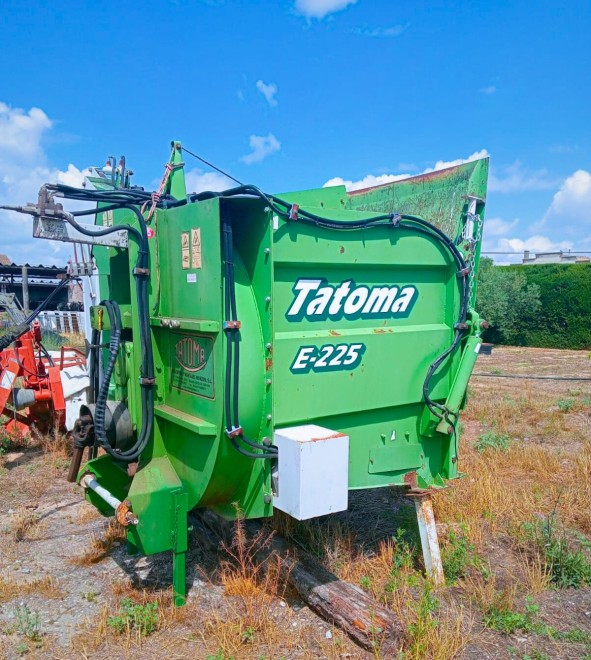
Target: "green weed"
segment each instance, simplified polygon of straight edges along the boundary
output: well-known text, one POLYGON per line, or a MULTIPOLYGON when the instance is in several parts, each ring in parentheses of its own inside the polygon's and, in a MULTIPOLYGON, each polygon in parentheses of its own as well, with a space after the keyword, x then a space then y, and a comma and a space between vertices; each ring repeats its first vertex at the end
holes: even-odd
POLYGON ((559 410, 563 412, 568 412, 572 409, 576 402, 572 399, 560 399, 558 400, 557 400, 556 404, 559 410))
POLYGON ((450 530, 448 541, 442 552, 442 561, 445 578, 448 583, 452 584, 462 577, 466 575, 468 568, 474 567, 480 570, 483 568, 481 559, 474 554, 476 549, 464 533, 457 533, 450 530))
POLYGON ((23 604, 15 607, 14 611, 16 622, 16 630, 35 643, 41 642, 41 630, 39 614, 35 611, 31 611, 27 604, 23 604))
POLYGON ((159 617, 158 603, 156 601, 143 604, 133 602, 130 598, 122 599, 118 615, 109 617, 108 621, 108 625, 120 634, 124 632, 133 629, 137 630, 142 636, 148 636, 157 629, 159 617))
POLYGON ((557 588, 578 588, 591 584, 591 563, 586 555, 582 550, 573 548, 571 543, 567 537, 565 531, 558 526, 554 513, 545 520, 521 525, 526 538, 539 551, 550 570, 550 578, 553 585, 557 588))
POLYGON ((492 431, 488 431, 488 432, 481 434, 478 438, 475 444, 475 449, 481 453, 487 450, 492 450, 507 451, 511 441, 508 435, 499 433, 492 431))
POLYGON ((524 613, 518 612, 502 607, 494 605, 485 613, 483 621, 485 626, 498 631, 506 635, 510 635, 518 629, 526 633, 531 632, 537 632, 539 625, 536 619, 540 608, 533 601, 532 597, 526 597, 526 605, 524 613))
POLYGON ((408 627, 410 642, 408 650, 408 656, 419 658, 426 657, 429 647, 430 632, 437 627, 438 623, 436 615, 439 606, 439 602, 434 596, 428 583, 426 582, 419 601, 413 604, 414 614, 414 621, 408 627))

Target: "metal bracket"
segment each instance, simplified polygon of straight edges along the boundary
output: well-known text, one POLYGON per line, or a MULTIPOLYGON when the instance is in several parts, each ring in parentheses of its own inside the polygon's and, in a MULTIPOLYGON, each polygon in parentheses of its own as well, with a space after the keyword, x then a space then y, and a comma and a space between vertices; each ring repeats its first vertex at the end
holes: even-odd
MULTIPOLYGON (((124 248, 128 248, 128 234, 126 230, 122 229, 103 236, 88 236, 82 233, 60 218, 52 218, 45 216, 38 216, 34 218, 33 227, 33 236, 36 238, 41 238, 66 242, 124 248)), ((102 231, 104 228, 99 226, 79 223, 82 228, 93 233, 102 231)))

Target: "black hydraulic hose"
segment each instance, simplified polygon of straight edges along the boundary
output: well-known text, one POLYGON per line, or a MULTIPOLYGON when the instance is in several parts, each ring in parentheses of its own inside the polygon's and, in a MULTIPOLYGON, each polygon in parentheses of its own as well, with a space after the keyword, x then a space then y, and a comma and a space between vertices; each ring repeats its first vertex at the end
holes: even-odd
POLYGON ((4 334, 0 338, 0 351, 6 349, 11 344, 24 334, 30 330, 30 325, 46 307, 57 295, 73 278, 68 276, 63 280, 60 283, 47 298, 42 301, 38 306, 21 324, 12 327, 4 334))
POLYGON ((41 352, 48 361, 49 365, 53 367, 55 364, 53 359, 50 354, 46 348, 42 343, 43 342, 39 342, 39 348, 41 352))
POLYGON ((110 323, 110 338, 107 364, 105 369, 103 381, 99 389, 95 407, 94 422, 94 426, 95 436, 100 444, 105 450, 110 449, 110 444, 106 434, 105 423, 106 404, 107 402, 111 377, 113 372, 118 355, 121 341, 122 326, 119 306, 111 300, 103 300, 100 304, 107 309, 110 323))
MULTIPOLYGON (((131 210, 137 217, 139 224, 139 230, 129 225, 118 225, 106 228, 97 232, 86 229, 77 223, 71 214, 64 214, 66 221, 82 233, 89 236, 106 235, 122 229, 133 235, 138 243, 138 256, 134 273, 136 281, 136 293, 140 331, 140 343, 142 355, 140 370, 142 417, 142 425, 136 442, 129 450, 121 451, 112 449, 104 433, 97 434, 100 444, 113 458, 126 462, 133 462, 141 455, 148 443, 153 429, 154 401, 153 395, 154 375, 153 355, 150 332, 147 282, 149 259, 149 248, 146 224, 140 211, 132 204, 123 203, 116 208, 131 210)), ((107 399, 99 396, 105 385, 107 393, 110 380, 105 370, 105 377, 97 399, 95 414, 104 415, 107 399)), ((94 209, 80 212, 85 215, 98 212, 94 209)), ((109 361, 111 360, 114 347, 109 350, 109 361)))
POLYGON ((429 394, 431 379, 441 364, 459 345, 463 337, 460 327, 466 323, 469 301, 469 292, 467 284, 467 276, 469 272, 465 259, 453 241, 439 228, 418 216, 407 214, 384 214, 370 218, 353 221, 340 221, 322 217, 299 208, 295 209, 293 218, 291 214, 292 204, 279 198, 269 196, 254 186, 241 185, 222 192, 207 192, 189 195, 189 201, 199 201, 215 197, 254 196, 261 198, 268 204, 268 208, 288 221, 293 221, 322 228, 349 231, 382 227, 403 228, 426 235, 444 245, 451 254, 458 268, 458 275, 461 279, 460 290, 460 307, 452 344, 429 367, 423 386, 423 398, 430 411, 441 419, 447 411, 445 406, 432 400, 429 394))
POLYGON ((91 335, 91 343, 89 351, 89 403, 95 403, 98 390, 98 376, 99 372, 98 363, 98 347, 100 340, 100 331, 97 329, 93 329, 91 335))
POLYGON ((25 319, 24 324, 30 325, 46 307, 58 294, 73 278, 66 276, 60 283, 51 293, 48 297, 44 299, 32 313, 25 319))
MULTIPOLYGON (((224 327, 226 334, 226 369, 225 392, 225 412, 227 428, 226 432, 234 449, 244 456, 253 459, 277 458, 277 449, 263 446, 245 437, 239 422, 239 336, 237 327, 232 325, 224 327), (241 447, 238 440, 252 448, 263 453, 255 453, 241 447)), ((233 246, 232 229, 227 209, 222 208, 222 244, 224 263, 225 286, 224 291, 224 306, 225 322, 237 322, 237 312, 233 256, 233 246)))

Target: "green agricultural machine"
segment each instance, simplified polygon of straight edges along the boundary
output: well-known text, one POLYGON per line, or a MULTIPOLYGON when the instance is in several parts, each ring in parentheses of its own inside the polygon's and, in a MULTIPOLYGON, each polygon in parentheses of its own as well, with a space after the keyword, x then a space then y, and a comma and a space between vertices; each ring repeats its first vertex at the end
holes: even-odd
MULTIPOLYGON (((146 554, 172 550, 175 601, 184 602, 188 511, 203 506, 228 519, 269 517, 276 507, 301 520, 347 509, 348 490, 400 486, 419 498, 458 477, 458 417, 480 345, 481 322, 473 307, 483 222, 488 165, 485 159, 351 193, 339 186, 273 195, 244 184, 222 192, 186 193, 182 145, 174 141, 160 190, 152 194, 132 184, 124 161, 95 172, 84 189, 48 184, 41 189, 38 204, 18 208, 34 216, 34 236, 92 245, 103 301, 91 308, 91 403, 83 407, 73 433, 76 450, 69 478, 79 481, 91 503, 126 526, 129 547, 146 554), (65 213, 60 197, 94 203, 92 209, 65 213)), ((427 547, 434 527, 427 518, 423 541, 427 547)), ((91 274, 92 264, 81 264, 79 274, 91 274)))

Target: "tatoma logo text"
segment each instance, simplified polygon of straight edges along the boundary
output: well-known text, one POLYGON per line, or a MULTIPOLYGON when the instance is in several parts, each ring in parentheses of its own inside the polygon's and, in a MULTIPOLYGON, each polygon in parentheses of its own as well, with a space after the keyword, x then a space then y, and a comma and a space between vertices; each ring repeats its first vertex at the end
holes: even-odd
POLYGON ((176 359, 183 368, 190 372, 200 371, 206 366, 207 362, 206 350, 202 345, 191 337, 185 337, 176 342, 175 348, 176 359))
POLYGON ((326 319, 341 319, 404 317, 410 313, 418 293, 414 286, 396 286, 382 285, 370 287, 356 284, 353 280, 346 280, 335 286, 328 285, 326 279, 299 278, 293 286, 294 299, 286 314, 287 320, 298 321, 306 318, 312 321, 326 319))

